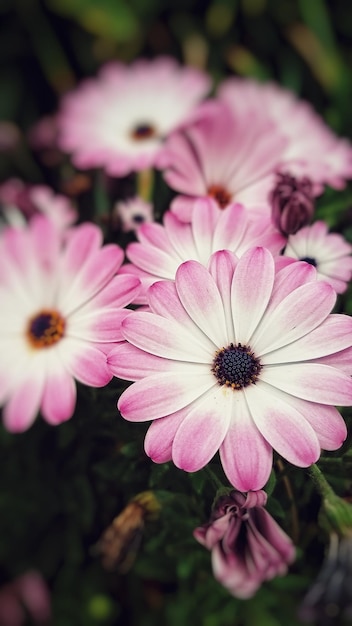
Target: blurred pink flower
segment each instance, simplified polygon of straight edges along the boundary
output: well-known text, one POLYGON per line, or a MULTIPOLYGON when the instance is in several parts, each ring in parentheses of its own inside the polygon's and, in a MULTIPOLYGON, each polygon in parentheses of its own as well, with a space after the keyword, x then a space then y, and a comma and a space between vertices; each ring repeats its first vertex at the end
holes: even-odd
POLYGON ((331 284, 337 293, 342 293, 347 289, 348 283, 352 277, 352 245, 345 240, 344 237, 336 233, 329 233, 327 224, 322 221, 317 221, 313 225, 302 228, 295 234, 289 236, 283 257, 277 261, 280 267, 297 260, 308 262, 316 268, 318 280, 323 280, 331 284))
POLYGON ((12 122, 5 120, 0 120, 0 152, 7 152, 16 149, 21 140, 21 132, 17 125, 12 122))
POLYGON ((347 179, 352 178, 352 146, 349 140, 338 138, 308 102, 301 100, 292 92, 272 82, 262 83, 246 78, 231 77, 223 82, 218 89, 218 97, 230 106, 234 114, 235 118, 240 117, 246 112, 254 117, 259 114, 266 116, 288 140, 283 155, 284 170, 297 177, 308 176, 314 184, 313 189, 316 195, 322 192, 325 184, 340 190, 344 187, 347 179))
POLYGON ((345 406, 352 403, 352 378, 340 368, 339 353, 352 346, 352 317, 341 315, 328 315, 336 302, 336 293, 329 284, 316 280, 316 270, 307 263, 294 263, 276 273, 274 259, 267 249, 259 247, 248 250, 238 261, 233 253, 224 250, 213 253, 207 269, 197 261, 187 261, 177 269, 175 281, 159 281, 150 286, 147 295, 150 312, 135 311, 121 322, 121 332, 126 341, 114 347, 107 361, 116 377, 136 381, 119 397, 118 408, 125 419, 136 422, 153 421, 145 438, 145 451, 157 463, 173 460, 176 466, 189 472, 197 471, 206 465, 219 449, 224 470, 232 485, 242 491, 261 489, 267 481, 271 470, 273 449, 294 465, 305 468, 319 459, 320 449, 333 450, 339 448, 346 436, 346 425, 334 405, 345 406))
POLYGON ((226 496, 220 497, 216 503, 209 522, 195 529, 194 534, 195 539, 212 552, 212 562, 214 577, 237 598, 246 599, 251 598, 265 581, 286 573, 288 565, 295 559, 295 549, 293 543, 265 509, 267 498, 265 491, 254 491, 244 494, 237 491, 233 491, 226 496))
POLYGON ((42 216, 35 216, 26 228, 5 228, 0 237, 1 266, 0 275, 0 402, 4 405, 3 414, 5 427, 12 432, 22 432, 32 424, 39 410, 46 421, 55 426, 73 416, 76 400, 75 379, 88 386, 101 387, 108 383, 112 377, 106 362, 106 352, 114 342, 122 340, 120 321, 129 312, 122 308, 134 298, 139 287, 139 280, 132 276, 115 276, 123 260, 123 251, 115 245, 102 246, 102 234, 99 228, 89 223, 74 227, 66 234, 65 242, 51 221, 42 216))
POLYGON ((0 589, 0 626, 21 626, 25 623, 27 613, 30 617, 34 624, 48 624, 51 617, 51 601, 49 591, 45 582, 40 573, 35 571, 28 571, 9 583, 0 589))
POLYGON ((74 164, 80 168, 102 167, 112 176, 123 176, 132 171, 136 171, 157 165, 159 158, 163 151, 163 141, 172 131, 181 126, 192 118, 195 106, 206 94, 210 88, 210 80, 208 76, 195 68, 179 66, 172 58, 160 57, 153 60, 138 60, 129 66, 114 61, 102 68, 97 78, 87 79, 76 89, 64 97, 58 118, 59 136, 59 144, 63 150, 71 153, 74 164))
POLYGON ((120 223, 124 232, 137 231, 142 224, 153 221, 153 205, 150 203, 137 196, 128 200, 116 202, 113 211, 113 219, 117 218, 120 223))
POLYGON ((23 225, 35 215, 40 214, 46 215, 58 228, 63 230, 75 222, 78 216, 77 210, 73 206, 69 199, 62 195, 56 194, 48 187, 43 185, 29 185, 18 179, 14 178, 6 181, 0 185, 0 196, 1 210, 7 223, 11 225, 18 226, 23 225))
POLYGON ((146 292, 151 284, 162 279, 174 280, 177 269, 182 262, 189 260, 196 260, 206 266, 212 253, 218 250, 229 249, 239 257, 249 248, 259 244, 268 248, 274 255, 278 255, 284 246, 286 239, 273 227, 270 216, 261 215, 253 217, 253 212, 249 212, 241 204, 232 204, 220 212, 209 200, 197 201, 193 211, 190 223, 181 222, 170 210, 164 214, 164 226, 155 223, 142 225, 137 232, 138 243, 129 244, 125 253, 132 263, 121 266, 120 273, 132 273, 138 276, 143 284, 136 301, 144 305, 147 301, 146 292))
POLYGON ((270 209, 267 197, 274 183, 276 169, 281 161, 286 141, 266 115, 260 114, 252 115, 251 111, 242 110, 240 116, 235 117, 229 107, 220 101, 209 101, 198 107, 198 118, 184 129, 171 135, 166 143, 162 166, 165 170, 164 176, 169 186, 184 195, 176 197, 171 204, 171 209, 183 221, 190 222, 195 198, 211 197, 218 209, 223 209, 234 201, 242 203, 248 208, 261 208, 269 213, 270 209))

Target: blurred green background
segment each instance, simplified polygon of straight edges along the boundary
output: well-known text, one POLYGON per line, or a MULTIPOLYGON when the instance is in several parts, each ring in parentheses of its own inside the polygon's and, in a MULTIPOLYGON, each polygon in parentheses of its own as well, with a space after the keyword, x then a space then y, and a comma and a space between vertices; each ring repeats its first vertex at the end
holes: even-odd
MULTIPOLYGON (((297 606, 320 568, 326 537, 317 524, 319 502, 304 471, 290 468, 286 470, 293 497, 283 479, 274 484, 269 510, 298 543, 298 557, 288 577, 265 584, 254 599, 248 602, 234 600, 212 577, 209 554, 194 541, 191 531, 208 517, 215 490, 205 469, 191 476, 174 469, 169 463, 159 467, 146 459, 143 450, 144 425, 132 425, 118 419, 115 406, 121 383, 115 381, 102 391, 80 388, 75 419, 55 429, 38 420, 28 433, 14 436, 0 428, 0 451, 2 462, 0 477, 0 583, 6 583, 27 569, 37 568, 49 583, 52 593, 55 626, 239 626, 298 626, 297 606), (134 564, 127 573, 105 571, 92 549, 101 534, 134 495, 146 489, 154 489, 162 507, 159 519, 147 524, 134 564)), ((94 75, 103 62, 115 58, 128 62, 140 56, 170 55, 211 72, 215 84, 233 73, 275 80, 309 100, 337 133, 352 138, 352 7, 347 0, 125 0, 2 0, 0 7, 2 30, 0 41, 0 121, 14 122, 23 138, 36 120, 55 112, 61 95, 84 77, 94 75)), ((15 175, 31 182, 59 183, 57 175, 33 154, 24 139, 16 150, 1 150, 0 179, 15 175)), ((351 186, 340 193, 328 191, 318 203, 318 214, 352 241, 351 211, 352 201, 351 186)), ((320 465, 338 494, 352 497, 352 458, 348 441, 340 452, 323 457, 320 465)), ((352 314, 351 293, 341 298, 340 309, 352 314)), ((215 463, 215 470, 222 480, 221 468, 215 463)), ((351 415, 347 410, 346 418, 351 424, 351 415)))

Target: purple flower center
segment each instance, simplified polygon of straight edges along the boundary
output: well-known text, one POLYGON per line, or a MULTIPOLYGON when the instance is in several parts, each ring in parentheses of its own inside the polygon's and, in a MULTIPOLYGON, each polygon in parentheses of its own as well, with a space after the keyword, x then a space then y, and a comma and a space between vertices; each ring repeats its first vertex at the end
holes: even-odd
POLYGON ((134 215, 132 219, 133 219, 134 222, 139 224, 144 222, 145 221, 145 217, 143 215, 137 214, 138 215, 134 215))
POLYGON ((303 261, 310 264, 315 267, 317 267, 317 263, 315 259, 311 257, 303 257, 298 260, 303 261))
POLYGON ((56 310, 43 310, 29 320, 26 335, 32 347, 37 348, 46 348, 58 342, 63 337, 65 329, 65 320, 56 310))
POLYGON ((255 384, 256 381, 262 368, 259 359, 257 359, 249 346, 235 345, 231 343, 228 347, 220 349, 216 353, 213 363, 212 371, 216 377, 220 385, 225 385, 234 389, 241 389, 251 384, 255 384))
POLYGON ((133 128, 131 132, 131 136, 134 140, 141 141, 151 138, 156 136, 156 131, 154 127, 150 124, 148 123, 140 123, 133 128))

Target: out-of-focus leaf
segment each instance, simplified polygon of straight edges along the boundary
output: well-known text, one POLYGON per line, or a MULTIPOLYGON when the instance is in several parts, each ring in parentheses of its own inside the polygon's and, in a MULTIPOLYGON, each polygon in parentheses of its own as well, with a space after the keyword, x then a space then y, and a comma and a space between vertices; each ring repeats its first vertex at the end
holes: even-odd
POLYGON ((122 0, 94 0, 66 0, 48 0, 51 8, 59 13, 76 19, 84 29, 96 35, 104 36, 113 38, 119 41, 127 41, 137 35, 139 31, 139 24, 134 12, 127 3, 122 0))

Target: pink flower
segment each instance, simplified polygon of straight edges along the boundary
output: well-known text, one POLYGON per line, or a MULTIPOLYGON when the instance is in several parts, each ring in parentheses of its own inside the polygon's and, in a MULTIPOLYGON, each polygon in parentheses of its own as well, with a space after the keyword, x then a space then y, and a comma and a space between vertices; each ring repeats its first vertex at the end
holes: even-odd
POLYGON ((0 403, 4 404, 3 415, 5 427, 12 432, 22 432, 31 425, 39 410, 46 421, 55 426, 73 416, 76 400, 75 379, 86 385, 97 387, 105 386, 112 377, 106 362, 106 353, 113 342, 121 340, 120 321, 128 312, 122 308, 132 300, 139 288, 139 281, 136 277, 115 275, 123 260, 123 252, 117 245, 107 245, 102 248, 102 233, 96 226, 86 223, 70 230, 64 244, 59 232, 48 219, 39 216, 32 219, 27 228, 8 228, 3 231, 0 241, 1 262, 0 281, 0 403))
POLYGON ((250 492, 246 495, 237 491, 232 491, 229 495, 220 497, 216 503, 209 522, 194 530, 194 538, 212 552, 212 562, 214 577, 237 598, 246 599, 252 597, 264 582, 287 572, 287 565, 293 561, 295 556, 295 550, 291 540, 283 531, 264 508, 267 498, 265 491, 258 491, 250 492))
POLYGON ((283 156, 284 170, 298 177, 307 176, 315 183, 314 188, 316 196, 323 191, 323 186, 327 184, 337 189, 344 188, 346 179, 352 178, 352 146, 349 141, 337 137, 314 110, 309 103, 298 99, 295 94, 273 83, 260 83, 252 79, 232 77, 221 84, 218 93, 220 99, 230 105, 234 113, 235 117, 242 116, 245 111, 253 116, 264 113, 267 117, 288 140, 283 156))
POLYGON ((317 221, 313 225, 304 227, 295 234, 289 236, 283 257, 279 261, 280 267, 296 260, 305 261, 316 267, 318 280, 323 280, 331 284, 337 293, 342 293, 347 289, 348 283, 352 277, 352 245, 347 242, 340 234, 328 232, 328 228, 326 223, 322 221, 317 221))
POLYGON ((126 254, 132 264, 123 265, 119 273, 132 273, 138 276, 142 283, 142 288, 137 297, 137 303, 144 305, 147 301, 146 293, 150 285, 159 280, 164 279, 174 280, 177 269, 182 262, 193 259, 198 261, 206 266, 212 253, 222 249, 229 249, 239 257, 249 248, 259 244, 268 248, 274 255, 278 254, 285 244, 286 239, 272 226, 270 216, 256 216, 255 220, 251 219, 254 213, 247 211, 241 204, 232 204, 220 212, 210 201, 205 200, 196 202, 192 215, 190 224, 182 222, 169 210, 164 216, 164 226, 157 224, 145 224, 139 228, 137 233, 138 243, 131 243, 127 248, 126 254))
POLYGON ((276 273, 274 259, 268 250, 259 247, 248 250, 239 260, 229 251, 218 251, 211 257, 208 270, 197 261, 184 262, 177 270, 175 281, 158 281, 148 289, 149 312, 135 311, 122 321, 121 330, 126 342, 115 347, 107 359, 115 376, 136 381, 119 398, 118 407, 124 419, 137 422, 153 421, 146 435, 145 451, 157 463, 173 460, 176 466, 192 473, 205 466, 218 450, 227 477, 237 489, 244 491, 260 489, 267 482, 272 466, 272 449, 298 467, 309 466, 319 458, 320 449, 336 450, 346 438, 346 427, 340 413, 332 405, 349 406, 352 401, 352 379, 342 368, 352 369, 352 359, 346 366, 344 350, 351 349, 352 318, 342 315, 329 315, 336 299, 335 291, 326 282, 316 281, 315 269, 307 263, 292 264, 276 273), (344 367, 339 361, 341 351, 344 367))
POLYGON ((28 571, 0 589, 0 626, 22 626, 26 620, 25 608, 35 624, 47 624, 51 616, 51 602, 48 588, 42 576, 37 571, 28 571))
POLYGON ((64 97, 58 120, 59 132, 59 144, 63 150, 72 154, 73 161, 78 168, 103 167, 111 175, 120 176, 156 165, 163 150, 163 141, 168 134, 188 121, 192 117, 195 105, 200 101, 210 88, 210 80, 205 74, 192 67, 181 67, 171 58, 161 57, 151 61, 139 60, 128 66, 114 61, 101 69, 98 78, 86 80, 75 90, 64 97))
POLYGON ((137 196, 125 201, 117 202, 114 207, 113 218, 117 218, 120 222, 124 232, 136 231, 144 223, 153 221, 153 205, 150 203, 137 196))
POLYGON ((78 215, 76 210, 72 205, 68 198, 54 193, 50 188, 43 185, 27 185, 18 179, 14 178, 6 181, 0 187, 0 201, 2 205, 2 210, 8 223, 16 226, 24 225, 33 215, 40 214, 45 215, 52 220, 58 228, 63 230, 72 224, 77 220, 78 215))
POLYGON ((199 119, 182 131, 173 134, 166 143, 164 159, 162 165, 166 169, 164 176, 169 186, 182 194, 173 201, 171 208, 182 221, 190 221, 195 199, 202 197, 211 197, 219 210, 224 208, 234 201, 242 203, 249 208, 260 207, 270 210, 267 196, 275 181, 275 171, 281 160, 286 140, 277 131, 273 123, 265 116, 258 114, 253 116, 250 111, 243 111, 242 115, 235 117, 228 106, 218 101, 212 101, 199 107, 199 119))

